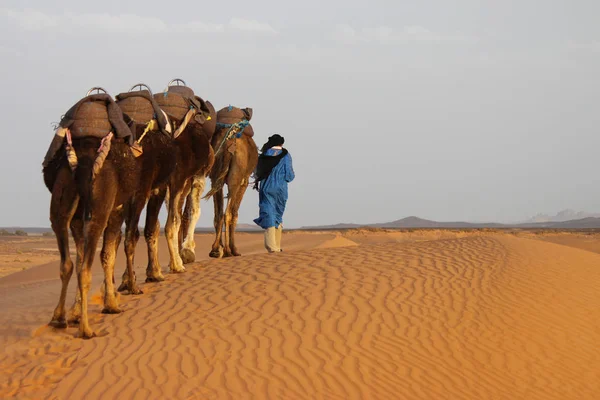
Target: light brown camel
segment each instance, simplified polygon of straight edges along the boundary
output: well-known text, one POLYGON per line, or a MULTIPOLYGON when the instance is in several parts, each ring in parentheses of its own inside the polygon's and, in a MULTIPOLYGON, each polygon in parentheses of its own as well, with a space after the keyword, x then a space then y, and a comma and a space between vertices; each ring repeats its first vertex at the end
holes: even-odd
MULTIPOLYGON (((241 256, 235 245, 235 229, 237 224, 239 208, 249 183, 249 179, 256 167, 258 159, 258 149, 252 137, 253 133, 252 126, 248 123, 252 117, 252 109, 247 108, 241 109, 229 106, 222 109, 217 113, 217 128, 211 142, 215 152, 215 163, 210 173, 211 189, 205 197, 208 198, 213 197, 214 203, 214 217, 215 239, 209 256, 215 258, 235 256, 241 256), (228 188, 227 205, 224 211, 224 195, 223 190, 225 183, 228 188)), ((193 241, 193 229, 187 229, 186 242, 193 241)), ((195 221, 190 221, 191 226, 195 226, 195 221)))
POLYGON ((195 260, 195 237, 194 239, 196 225, 201 215, 201 207, 200 203, 206 184, 207 175, 197 175, 193 177, 190 192, 186 198, 185 206, 182 218, 182 226, 181 233, 183 237, 182 243, 181 254, 182 260, 184 264, 193 263, 195 260))

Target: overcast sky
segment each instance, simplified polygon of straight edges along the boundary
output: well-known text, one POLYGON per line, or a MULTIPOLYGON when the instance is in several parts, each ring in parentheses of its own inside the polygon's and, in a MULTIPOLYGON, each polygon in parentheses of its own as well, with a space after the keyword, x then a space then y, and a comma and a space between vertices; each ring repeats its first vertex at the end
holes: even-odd
MULTIPOLYGON (((161 92, 171 78, 182 77, 201 96, 220 108, 229 104, 254 108, 255 139, 260 146, 273 132, 283 135, 293 159, 297 178, 290 186, 290 198, 284 220, 287 227, 345 222, 367 223, 388 221, 411 215, 437 220, 518 221, 540 212, 553 213, 565 208, 600 212, 599 158, 600 142, 600 26, 598 1, 483 1, 479 0, 431 1, 249 1, 233 0, 217 2, 105 0, 101 2, 2 0, 0 4, 0 107, 4 129, 0 149, 0 179, 2 183, 0 226, 48 226, 49 194, 42 181, 41 163, 53 135, 52 124, 93 86, 103 86, 114 96, 140 81, 161 92)), ((248 189, 240 214, 240 222, 248 223, 258 215, 258 194, 248 189)), ((203 202, 203 215, 198 226, 212 226, 212 203, 203 202)))

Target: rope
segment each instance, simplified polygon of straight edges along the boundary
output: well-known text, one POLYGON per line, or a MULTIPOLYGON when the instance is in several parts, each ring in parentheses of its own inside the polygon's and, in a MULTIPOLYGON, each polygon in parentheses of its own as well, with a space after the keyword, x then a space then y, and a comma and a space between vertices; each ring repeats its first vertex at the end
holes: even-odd
POLYGON ((97 151, 98 155, 94 161, 92 178, 94 178, 101 169, 108 154, 110 150, 111 146, 111 140, 113 137, 113 133, 111 132, 102 139, 100 147, 97 151))
MULTIPOLYGON (((111 131, 102 140, 100 145, 97 151, 98 155, 96 157, 94 161, 93 168, 93 179, 102 167, 111 147, 111 141, 114 135, 111 131)), ((78 159, 75 151, 72 144, 72 139, 70 130, 66 129, 66 146, 67 159, 70 167, 73 172, 76 169, 78 164, 78 159)))
POLYGON ((215 153, 215 158, 219 154, 225 142, 230 139, 235 135, 236 138, 240 138, 242 135, 245 128, 249 125, 249 121, 244 119, 244 120, 231 124, 217 122, 216 127, 221 129, 225 128, 229 128, 220 144, 215 153))
POLYGON ((155 119, 153 119, 149 121, 145 128, 145 129, 138 139, 137 142, 137 143, 141 143, 142 140, 146 134, 150 131, 154 131, 159 129, 157 120, 155 119))

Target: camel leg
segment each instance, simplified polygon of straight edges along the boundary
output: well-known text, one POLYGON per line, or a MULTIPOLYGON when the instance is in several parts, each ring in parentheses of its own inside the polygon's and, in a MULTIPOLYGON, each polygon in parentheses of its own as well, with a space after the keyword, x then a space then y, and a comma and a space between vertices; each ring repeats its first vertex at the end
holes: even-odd
MULTIPOLYGON (((78 276, 78 284, 81 300, 81 315, 79 327, 80 334, 82 338, 93 338, 95 334, 89 325, 88 314, 88 296, 91 283, 91 269, 98 242, 104 230, 107 225, 112 207, 112 203, 108 204, 101 201, 94 203, 104 206, 95 208, 90 220, 84 225, 85 242, 82 262, 78 276)), ((111 292, 114 296, 114 290, 111 291, 107 284, 106 293, 111 292)), ((114 198, 114 194, 105 197, 114 198)))
POLYGON ((185 267, 183 266, 183 262, 179 253, 179 248, 178 244, 180 223, 181 219, 181 207, 180 207, 183 188, 179 189, 170 188, 167 221, 165 226, 165 230, 170 256, 170 271, 173 273, 180 273, 185 271, 185 267))
POLYGON ((127 218, 125 238, 126 269, 123 274, 122 282, 117 291, 123 291, 128 290, 130 294, 135 295, 144 294, 137 286, 135 277, 134 264, 135 249, 140 235, 138 225, 140 216, 146 202, 147 196, 136 196, 129 205, 127 213, 127 218))
POLYGON ((224 200, 223 197, 223 188, 215 193, 213 197, 214 205, 214 218, 215 240, 212 246, 212 249, 209 256, 214 258, 218 258, 222 257, 223 246, 222 245, 222 234, 224 218, 223 205, 224 200))
MULTIPOLYGON (((54 311, 52 319, 49 325, 54 327, 63 329, 67 327, 65 304, 68 285, 72 275, 73 269, 73 264, 70 256, 69 247, 69 237, 68 230, 70 222, 77 208, 78 198, 75 186, 67 183, 66 187, 57 187, 53 193, 51 201, 50 214, 51 225, 56 237, 57 243, 61 258, 60 271, 60 276, 62 284, 58 305, 54 311)), ((69 173, 69 171, 64 172, 69 173)))
POLYGON ((165 279, 162 273, 162 269, 159 262, 158 255, 158 240, 160 232, 160 223, 158 219, 159 213, 165 198, 166 190, 162 189, 158 193, 151 196, 146 209, 146 220, 144 232, 148 253, 148 263, 146 271, 146 282, 159 282, 165 279))
MULTIPOLYGON (((80 273, 83 258, 84 244, 85 241, 84 236, 84 232, 83 211, 81 207, 81 201, 80 203, 74 217, 71 221, 71 231, 76 247, 76 272, 78 277, 80 273)), ((68 324, 74 324, 79 323, 81 316, 81 298, 80 291, 77 290, 74 302, 69 313, 68 324)))
POLYGON ((243 197, 247 188, 248 184, 247 183, 239 186, 230 199, 228 211, 230 213, 229 234, 229 246, 232 256, 242 256, 237 250, 235 244, 235 232, 237 224, 239 208, 240 208, 243 197))
POLYGON ((182 229, 185 234, 183 244, 183 248, 181 254, 184 264, 195 262, 195 243, 194 238, 195 228, 201 214, 200 200, 206 184, 206 176, 198 175, 193 178, 190 194, 187 196, 185 209, 183 214, 182 223, 182 229))
POLYGON ((105 280, 104 307, 101 313, 108 314, 115 314, 123 312, 118 306, 117 299, 115 295, 114 280, 114 267, 116 254, 121 238, 121 228, 124 220, 123 211, 119 210, 111 213, 108 223, 104 231, 103 244, 101 252, 101 260, 105 276, 105 280))
POLYGON ((224 214, 224 222, 223 245, 223 257, 231 257, 232 255, 230 245, 230 230, 232 219, 232 214, 231 210, 233 203, 233 199, 237 191, 237 187, 232 187, 228 185, 228 189, 229 191, 227 199, 227 203, 224 214))
POLYGON ((179 204, 177 209, 180 210, 180 214, 181 216, 179 220, 178 229, 178 250, 181 257, 183 248, 183 244, 185 233, 183 225, 183 211, 186 199, 191 192, 192 182, 192 177, 185 182, 181 195, 179 199, 179 204))

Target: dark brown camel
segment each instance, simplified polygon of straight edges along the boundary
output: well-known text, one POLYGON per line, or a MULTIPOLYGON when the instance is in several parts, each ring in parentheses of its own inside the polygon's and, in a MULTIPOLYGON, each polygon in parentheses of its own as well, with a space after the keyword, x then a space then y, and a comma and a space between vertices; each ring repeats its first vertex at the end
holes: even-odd
MULTIPOLYGON (((77 152, 78 163, 74 179, 64 157, 57 159, 56 172, 52 172, 45 168, 44 173, 47 183, 52 180, 50 175, 54 173, 56 177, 52 186, 51 219, 61 254, 61 273, 62 287, 60 299, 50 325, 66 328, 65 307, 65 300, 68 283, 72 273, 72 263, 68 255, 68 227, 70 223, 77 248, 79 281, 80 289, 69 320, 76 321, 81 318, 80 328, 83 337, 91 337, 93 334, 87 325, 87 295, 91 274, 90 269, 100 235, 104 235, 101 257, 106 285, 103 313, 120 313, 114 292, 114 258, 120 242, 122 222, 127 219, 128 232, 132 232, 130 227, 139 220, 137 204, 140 199, 147 199, 152 187, 160 184, 161 179, 167 178, 174 165, 174 157, 167 151, 171 146, 171 139, 159 133, 148 136, 143 144, 144 154, 136 159, 131 153, 129 145, 118 140, 114 139, 104 164, 93 180, 91 196, 92 211, 90 220, 84 223, 83 218, 88 188, 80 183, 91 177, 90 167, 93 163, 100 141, 94 138, 87 138, 73 141, 73 146, 77 152)), ((137 294, 141 293, 133 279, 128 287, 131 293, 137 294)))
MULTIPOLYGON (((70 226, 76 247, 77 265, 80 265, 83 254, 83 220, 82 209, 78 206, 79 198, 73 175, 67 161, 64 146, 58 152, 48 165, 44 165, 43 172, 44 181, 51 194, 50 214, 51 226, 55 234, 61 259, 60 264, 60 274, 62 286, 58 305, 54 312, 50 325, 59 328, 67 328, 67 323, 65 306, 67 287, 73 272, 73 263, 70 256, 68 231, 70 226)), ((79 294, 77 300, 72 312, 77 315, 68 318, 72 320, 79 320, 80 312, 79 294)))
MULTIPOLYGON (((105 275, 104 313, 119 312, 114 292, 113 281, 114 256, 121 237, 120 229, 126 210, 127 199, 136 188, 140 165, 130 153, 131 137, 135 135, 128 125, 131 121, 124 115, 108 94, 90 95, 98 87, 88 91, 88 96, 69 110, 62 120, 44 161, 44 182, 52 193, 51 206, 51 220, 61 255, 61 273, 62 287, 58 305, 50 324, 59 327, 66 327, 65 302, 67 287, 74 268, 69 256, 68 239, 68 227, 71 226, 77 249, 77 266, 79 286, 77 299, 71 316, 76 321, 81 313, 86 317, 87 299, 80 295, 89 289, 89 270, 81 267, 91 266, 99 236, 104 233, 101 259, 105 275), (106 201, 92 191, 97 191, 97 187, 108 188, 102 194, 112 201, 106 201), (98 211, 94 217, 90 214, 94 204, 98 211), (118 169, 129 170, 130 174, 118 174, 118 169), (74 136, 71 143, 71 130, 74 136), (101 201, 93 203, 94 198, 101 201), (95 179, 96 189, 92 183, 95 179)), ((81 326, 85 331, 87 320, 81 326)))
MULTIPOLYGON (((253 131, 249 122, 252 116, 252 110, 232 107, 225 107, 217 113, 217 127, 212 140, 212 145, 215 151, 215 163, 210 173, 211 189, 205 198, 213 197, 214 203, 214 217, 215 239, 209 256, 216 258, 235 256, 241 256, 235 245, 235 229, 237 224, 239 208, 248 185, 250 176, 256 167, 258 159, 258 149, 252 137, 253 131), (226 211, 224 209, 224 197, 223 188, 226 183, 228 190, 226 211)), ((188 230, 187 242, 193 239, 188 230)), ((192 221, 194 226, 196 221, 192 221)))
MULTIPOLYGON (((93 165, 101 139, 89 138, 73 141, 78 160, 74 180, 65 157, 64 150, 58 153, 53 161, 44 168, 44 178, 47 186, 52 191, 51 218, 61 254, 61 272, 62 288, 59 302, 50 325, 66 328, 65 309, 64 305, 68 283, 72 273, 72 262, 69 257, 68 244, 68 227, 70 223, 77 246, 79 291, 70 320, 80 319, 80 330, 82 337, 88 338, 94 335, 89 326, 87 318, 87 294, 90 282, 90 270, 99 236, 105 232, 101 257, 104 270, 106 287, 103 313, 120 313, 114 292, 114 257, 120 241, 122 221, 127 217, 128 234, 137 233, 137 224, 141 210, 153 187, 160 187, 162 181, 169 177, 174 169, 175 153, 171 139, 161 134, 147 135, 143 143, 144 154, 137 159, 133 157, 128 144, 115 139, 102 168, 96 175, 91 186, 93 165), (81 216, 91 211, 90 220, 85 222, 85 229, 81 216)), ((204 164, 213 164, 212 150, 205 135, 197 127, 191 126, 182 131, 180 148, 186 149, 178 156, 187 160, 186 165, 190 165, 188 154, 198 150, 204 164), (199 142, 198 149, 192 149, 199 142), (199 136, 198 141, 192 136, 199 136)), ((128 288, 132 293, 139 293, 130 269, 128 288)), ((152 215, 147 220, 147 226, 153 227, 158 224, 151 221, 152 215)), ((131 238, 127 246, 132 249, 131 238)))
MULTIPOLYGON (((73 147, 77 155, 78 163, 73 177, 65 160, 57 159, 56 179, 52 185, 51 216, 52 226, 57 236, 57 240, 61 254, 61 273, 62 287, 59 302, 50 325, 58 327, 66 327, 65 309, 64 305, 68 283, 72 273, 72 263, 68 256, 68 239, 67 226, 71 226, 77 249, 77 262, 80 308, 77 301, 73 311, 72 319, 80 319, 80 331, 83 337, 94 336, 87 322, 87 295, 91 278, 90 269, 100 236, 104 234, 101 257, 106 283, 103 313, 120 313, 114 292, 113 279, 114 258, 121 236, 121 228, 124 218, 124 207, 135 190, 141 166, 131 154, 128 144, 119 139, 113 139, 110 150, 102 168, 97 174, 91 187, 93 166, 101 140, 97 138, 73 139, 73 147), (86 204, 93 204, 93 208, 89 221, 83 221, 82 216, 86 214, 86 204), (87 201, 91 193, 93 203, 87 201)), ((52 172, 45 168, 44 173, 46 182, 49 183, 52 172)))
MULTIPOLYGON (((170 272, 177 273, 186 271, 180 253, 182 239, 181 230, 182 210, 184 201, 192 186, 192 178, 196 175, 206 176, 214 163, 214 154, 208 138, 214 133, 216 122, 216 114, 211 103, 205 101, 210 117, 202 126, 194 122, 189 123, 187 127, 172 143, 175 165, 166 183, 160 187, 156 187, 148 202, 146 210, 146 224, 144 232, 148 248, 147 282, 157 282, 165 280, 158 259, 158 238, 160 230, 160 226, 158 218, 163 202, 167 200, 168 215, 165 229, 170 255, 170 272)), ((128 259, 128 268, 125 272, 119 290, 127 290, 134 275, 130 272, 133 268, 133 254, 139 235, 137 231, 137 223, 139 215, 136 210, 137 218, 131 221, 131 231, 126 238, 126 251, 128 259), (128 246, 128 237, 130 241, 128 246)), ((136 206, 140 213, 145 203, 139 201, 136 206)))

